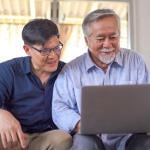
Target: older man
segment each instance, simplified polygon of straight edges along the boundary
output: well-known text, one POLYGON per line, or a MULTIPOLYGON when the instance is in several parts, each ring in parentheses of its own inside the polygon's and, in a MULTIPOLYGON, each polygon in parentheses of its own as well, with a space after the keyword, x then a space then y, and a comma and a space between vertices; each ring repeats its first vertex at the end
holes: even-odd
MULTIPOLYGON (((142 58, 136 53, 134 51, 123 48, 120 48, 120 21, 119 17, 113 10, 109 9, 98 9, 88 14, 85 18, 82 25, 86 43, 88 47, 88 52, 80 56, 66 65, 62 71, 59 75, 54 88, 54 92, 52 108, 54 122, 56 123, 58 127, 70 133, 74 131, 73 142, 72 150, 84 150, 82 149, 91 150, 125 150, 126 148, 132 150, 140 150, 138 149, 147 150, 150 148, 150 138, 145 134, 138 134, 134 135, 130 134, 102 134, 100 139, 100 137, 96 135, 94 136, 82 135, 78 134, 80 129, 80 125, 81 99, 81 87, 89 85, 107 85, 130 84, 140 84, 147 83, 149 79, 149 75, 148 70, 142 58)), ((91 104, 92 106, 92 99, 91 104)))

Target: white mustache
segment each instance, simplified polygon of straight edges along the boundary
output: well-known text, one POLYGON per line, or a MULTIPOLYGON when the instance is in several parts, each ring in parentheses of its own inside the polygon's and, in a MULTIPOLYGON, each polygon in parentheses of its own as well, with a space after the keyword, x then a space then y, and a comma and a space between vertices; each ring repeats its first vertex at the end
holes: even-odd
POLYGON ((102 52, 112 52, 113 50, 113 48, 104 48, 99 50, 102 52))

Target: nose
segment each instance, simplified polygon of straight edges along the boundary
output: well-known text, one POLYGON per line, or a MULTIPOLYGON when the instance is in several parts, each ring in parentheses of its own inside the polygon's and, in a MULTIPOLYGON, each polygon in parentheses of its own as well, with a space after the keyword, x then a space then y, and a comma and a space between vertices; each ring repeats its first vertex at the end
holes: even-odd
POLYGON ((111 40, 108 38, 110 37, 106 37, 104 41, 103 42, 103 47, 108 48, 110 48, 112 44, 111 45, 111 40))
POLYGON ((49 58, 54 57, 56 55, 54 51, 52 50, 51 50, 48 55, 49 58))

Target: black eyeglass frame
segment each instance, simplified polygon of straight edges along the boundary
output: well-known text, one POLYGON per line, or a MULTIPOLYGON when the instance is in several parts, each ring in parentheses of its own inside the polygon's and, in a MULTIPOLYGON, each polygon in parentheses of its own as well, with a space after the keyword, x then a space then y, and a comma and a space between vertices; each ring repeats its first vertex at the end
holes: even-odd
POLYGON ((63 43, 61 42, 59 42, 59 45, 53 48, 47 48, 39 49, 31 45, 29 46, 41 54, 42 56, 46 56, 50 55, 50 54, 52 51, 57 54, 61 54, 60 53, 63 47, 63 43))

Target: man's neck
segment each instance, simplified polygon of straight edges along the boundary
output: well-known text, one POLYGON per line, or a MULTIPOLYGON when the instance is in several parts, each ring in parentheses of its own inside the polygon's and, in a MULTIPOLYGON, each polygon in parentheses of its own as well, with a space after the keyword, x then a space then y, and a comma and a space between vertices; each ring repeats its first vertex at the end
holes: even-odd
POLYGON ((97 64, 99 68, 100 68, 106 73, 108 66, 108 64, 106 64, 99 62, 99 64, 97 64))

